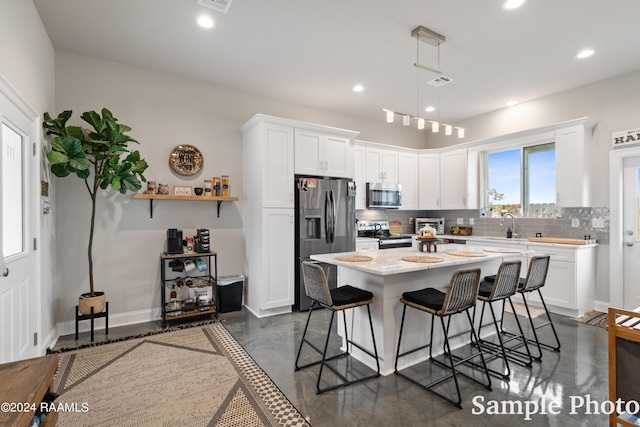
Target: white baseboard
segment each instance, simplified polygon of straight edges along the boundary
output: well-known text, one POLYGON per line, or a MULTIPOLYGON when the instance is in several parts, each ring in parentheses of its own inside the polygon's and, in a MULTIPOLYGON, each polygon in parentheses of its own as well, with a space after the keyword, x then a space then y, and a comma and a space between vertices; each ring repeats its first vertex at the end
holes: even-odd
POLYGON ((291 313, 292 311, 291 306, 288 306, 275 309, 261 310, 255 311, 247 305, 243 306, 257 318, 262 318, 282 314, 291 313))
POLYGON ((60 335, 57 332, 57 327, 53 327, 49 332, 41 341, 39 344, 39 351, 41 355, 46 354, 46 349, 54 347, 60 335))
MULTIPOLYGON (((123 326, 139 323, 155 321, 161 319, 161 312, 160 308, 150 309, 123 313, 113 314, 109 314, 109 328, 123 326)), ((56 329, 58 334, 56 340, 59 336, 75 334, 75 320, 58 323, 56 329)), ((105 327, 105 318, 94 319, 94 331, 103 330, 105 327)), ((85 332, 90 331, 90 320, 84 320, 79 322, 79 332, 85 332)))

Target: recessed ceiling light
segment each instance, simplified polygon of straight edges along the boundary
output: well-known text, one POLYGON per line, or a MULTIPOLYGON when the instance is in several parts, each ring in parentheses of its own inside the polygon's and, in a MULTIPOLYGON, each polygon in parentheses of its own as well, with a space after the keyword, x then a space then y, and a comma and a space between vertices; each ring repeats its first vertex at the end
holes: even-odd
POLYGON ((205 15, 203 15, 197 18, 197 24, 204 28, 211 28, 215 25, 214 24, 213 20, 209 17, 205 15))
POLYGON ((518 102, 514 100, 513 100, 506 102, 506 104, 505 105, 509 107, 516 105, 518 102))
POLYGON ((590 49, 587 49, 583 50, 576 55, 576 58, 581 59, 583 59, 592 56, 595 52, 595 51, 590 49))
POLYGON ((364 88, 362 85, 358 84, 354 86, 352 90, 355 92, 361 92, 365 89, 364 88))
POLYGON ((425 108, 426 113, 427 112, 431 112, 435 111, 435 107, 431 106, 429 106, 425 108))
POLYGON ((503 4, 503 9, 508 10, 516 9, 517 8, 521 6, 525 3, 525 0, 506 0, 503 4))

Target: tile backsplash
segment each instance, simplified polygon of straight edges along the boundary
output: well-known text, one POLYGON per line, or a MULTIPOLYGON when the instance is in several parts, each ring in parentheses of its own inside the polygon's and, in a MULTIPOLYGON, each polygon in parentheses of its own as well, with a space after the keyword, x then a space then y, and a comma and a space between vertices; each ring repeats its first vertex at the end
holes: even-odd
MULTIPOLYGON (((609 207, 593 207, 591 208, 561 208, 559 217, 553 218, 537 218, 519 217, 515 218, 515 233, 522 238, 532 237, 541 232, 543 236, 582 238, 589 235, 591 239, 597 239, 600 243, 609 244, 609 207), (603 225, 602 229, 593 226, 598 226, 603 225)), ((402 222, 404 233, 410 234, 414 233, 413 219, 417 217, 445 217, 445 231, 458 224, 459 219, 463 220, 461 225, 473 227, 473 234, 485 236, 506 236, 507 228, 511 226, 512 220, 508 218, 504 220, 504 226, 500 225, 502 218, 482 216, 479 210, 454 210, 434 211, 382 209, 376 210, 356 210, 356 217, 360 220, 379 220, 398 221, 402 222)))

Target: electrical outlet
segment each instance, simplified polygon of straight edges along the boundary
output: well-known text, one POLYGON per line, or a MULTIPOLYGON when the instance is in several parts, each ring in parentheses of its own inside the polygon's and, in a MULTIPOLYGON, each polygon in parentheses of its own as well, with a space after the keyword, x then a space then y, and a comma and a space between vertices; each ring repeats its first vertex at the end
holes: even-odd
POLYGON ((604 218, 593 218, 592 221, 592 226, 593 228, 602 229, 605 227, 605 222, 604 218))
POLYGON ((470 218, 469 220, 469 224, 472 225, 474 225, 474 218, 470 218))
POLYGON ((577 218, 572 218, 571 222, 571 226, 574 228, 578 228, 580 225, 580 220, 577 218))
POLYGON ((414 224, 414 220, 411 216, 409 219, 409 224, 412 225, 414 224))
POLYGON ((463 225, 464 223, 464 218, 457 218, 457 223, 455 224, 459 225, 463 225))

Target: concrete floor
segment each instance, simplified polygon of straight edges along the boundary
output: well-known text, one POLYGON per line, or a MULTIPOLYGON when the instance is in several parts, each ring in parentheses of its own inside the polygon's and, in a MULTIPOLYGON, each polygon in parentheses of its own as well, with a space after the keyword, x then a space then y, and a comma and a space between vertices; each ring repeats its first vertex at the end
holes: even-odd
MULTIPOLYGON (((562 346, 561 353, 544 350, 542 362, 534 362, 532 369, 512 364, 512 376, 509 382, 492 377, 493 392, 463 378, 460 382, 463 398, 463 409, 459 409, 393 374, 318 395, 315 391, 318 366, 295 372, 293 365, 308 313, 294 313, 259 319, 244 309, 237 312, 221 314, 220 318, 224 325, 313 426, 511 426, 516 425, 539 426, 608 426, 608 415, 587 414, 588 408, 578 406, 580 402, 591 399, 591 409, 599 410, 608 397, 608 346, 606 330, 578 323, 564 316, 553 315, 562 346), (525 420, 526 414, 507 414, 521 403, 538 411, 525 420), (556 405, 558 415, 549 414, 549 405, 556 405)), ((110 339, 142 333, 159 328, 159 321, 110 329, 110 339)), ((328 312, 322 309, 312 320, 314 325, 310 330, 312 339, 320 345, 328 324, 328 312)), ((73 335, 60 338, 55 348, 84 344, 89 340, 88 333, 82 333, 76 343, 73 335)), ((416 366, 415 375, 428 377, 432 364, 426 362, 416 366)), ((453 381, 448 381, 440 390, 452 391, 453 381)), ((102 331, 96 331, 96 342, 103 339, 102 331)), ((499 360, 491 364, 498 369, 499 360)))

